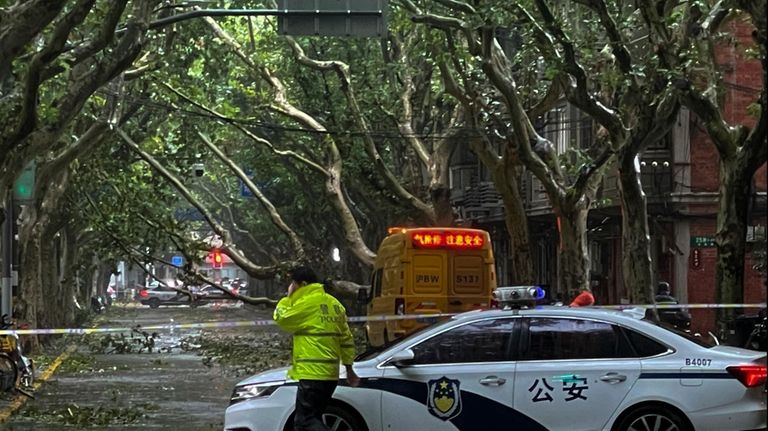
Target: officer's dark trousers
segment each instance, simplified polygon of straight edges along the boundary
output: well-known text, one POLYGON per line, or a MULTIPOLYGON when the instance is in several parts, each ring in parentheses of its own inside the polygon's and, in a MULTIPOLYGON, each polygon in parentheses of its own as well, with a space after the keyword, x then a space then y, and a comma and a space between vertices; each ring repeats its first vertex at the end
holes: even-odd
POLYGON ((322 423, 322 415, 325 411, 331 399, 338 382, 334 380, 333 381, 311 380, 300 380, 298 387, 294 420, 294 431, 327 431, 330 429, 322 423))

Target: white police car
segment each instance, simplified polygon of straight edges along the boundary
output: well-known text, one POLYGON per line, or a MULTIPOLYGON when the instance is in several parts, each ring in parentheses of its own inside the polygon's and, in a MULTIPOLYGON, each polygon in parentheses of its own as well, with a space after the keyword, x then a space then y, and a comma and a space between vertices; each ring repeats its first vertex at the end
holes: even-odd
MULTIPOLYGON (((355 369, 362 379, 360 387, 339 386, 325 420, 332 431, 516 430, 714 431, 766 429, 766 353, 708 344, 699 339, 666 329, 643 319, 642 312, 601 310, 586 308, 544 307, 533 309, 467 312, 426 328, 391 345, 357 357, 355 369)), ((297 383, 286 380, 285 368, 256 375, 238 383, 225 417, 225 431, 290 431, 297 383)))

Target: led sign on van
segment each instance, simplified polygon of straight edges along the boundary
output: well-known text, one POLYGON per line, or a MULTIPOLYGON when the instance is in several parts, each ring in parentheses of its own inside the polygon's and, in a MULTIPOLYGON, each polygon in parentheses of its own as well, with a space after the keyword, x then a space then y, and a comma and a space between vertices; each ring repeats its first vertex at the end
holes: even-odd
POLYGON ((484 243, 484 237, 474 232, 464 231, 452 231, 450 232, 413 232, 411 235, 413 246, 419 248, 442 248, 465 249, 478 249, 483 247, 484 243))

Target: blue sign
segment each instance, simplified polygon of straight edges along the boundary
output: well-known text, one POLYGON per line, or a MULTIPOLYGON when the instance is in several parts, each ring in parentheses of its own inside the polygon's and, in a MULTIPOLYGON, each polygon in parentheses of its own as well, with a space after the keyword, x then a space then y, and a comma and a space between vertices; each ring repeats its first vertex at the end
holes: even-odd
MULTIPOLYGON (((240 194, 242 197, 246 197, 250 198, 255 197, 253 193, 242 180, 243 179, 237 179, 239 180, 240 190, 240 194)), ((245 169, 244 172, 249 179, 253 179, 253 173, 252 169, 245 169)))
POLYGON ((181 256, 175 255, 171 257, 171 262, 173 266, 180 267, 183 265, 183 257, 181 256))

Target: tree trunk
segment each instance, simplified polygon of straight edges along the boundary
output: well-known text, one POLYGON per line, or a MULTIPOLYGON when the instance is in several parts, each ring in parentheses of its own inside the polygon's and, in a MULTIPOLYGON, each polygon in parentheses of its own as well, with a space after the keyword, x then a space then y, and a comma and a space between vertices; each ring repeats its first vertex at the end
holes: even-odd
POLYGON ((41 232, 39 241, 40 247, 40 274, 39 278, 40 282, 41 306, 38 310, 38 325, 47 328, 57 327, 63 323, 60 318, 61 311, 58 307, 59 291, 58 281, 55 275, 56 267, 53 245, 53 238, 44 234, 49 229, 39 229, 41 232))
POLYGON ((651 245, 647 209, 647 199, 642 187, 639 166, 638 154, 626 148, 619 155, 619 184, 622 214, 622 269, 623 283, 628 292, 631 303, 638 303, 649 304, 654 302, 654 292, 650 250, 651 245))
MULTIPOLYGON (((42 295, 40 286, 41 282, 40 247, 41 236, 37 227, 37 214, 33 206, 28 206, 24 211, 19 232, 20 255, 21 267, 19 285, 19 293, 15 300, 14 313, 16 317, 26 322, 33 328, 39 327, 38 315, 41 310, 42 295)), ((30 349, 36 349, 39 345, 38 336, 29 336, 30 349)))
POLYGON ((431 200, 435 215, 435 222, 437 226, 453 226, 455 218, 450 201, 450 190, 446 185, 441 185, 436 187, 431 187, 430 193, 431 195, 431 200))
POLYGON ((62 249, 61 264, 62 272, 59 281, 61 287, 62 301, 64 305, 63 316, 65 322, 74 323, 75 317, 74 297, 76 293, 76 276, 75 267, 77 260, 77 254, 76 235, 73 231, 71 224, 67 224, 61 231, 61 251, 62 249))
POLYGON ((355 257, 364 265, 369 268, 373 266, 376 254, 368 248, 363 239, 356 220, 347 204, 342 188, 341 179, 341 167, 339 163, 339 166, 329 170, 329 174, 326 179, 325 184, 325 188, 331 204, 334 207, 341 218, 340 222, 344 232, 346 245, 349 247, 355 257))
POLYGON ((563 295, 563 299, 568 302, 584 288, 589 287, 589 278, 590 260, 587 239, 587 226, 588 206, 583 202, 587 200, 583 197, 575 204, 562 203, 555 206, 555 211, 560 241, 558 253, 558 292, 563 295))
POLYGON ((434 216, 434 223, 438 226, 453 226, 455 219, 453 210, 450 200, 450 185, 449 181, 450 173, 450 159, 456 144, 456 140, 452 138, 444 138, 434 143, 433 152, 430 158, 430 163, 428 167, 428 172, 430 177, 429 188, 432 208, 434 216))
POLYGON ((510 250, 513 267, 513 282, 521 284, 533 284, 537 282, 531 252, 529 230, 526 213, 523 204, 523 199, 520 193, 519 180, 519 175, 516 169, 502 162, 490 171, 495 187, 502 197, 505 213, 504 219, 510 241, 510 250))
POLYGON ((107 286, 109 282, 111 274, 114 272, 114 264, 111 262, 101 262, 100 260, 97 266, 97 271, 95 280, 95 284, 92 288, 91 295, 103 295, 106 291, 107 286))
MULTIPOLYGON (((718 251, 715 282, 716 290, 716 302, 721 303, 743 303, 744 266, 746 241, 746 232, 752 174, 737 163, 737 158, 726 158, 721 155, 720 168, 719 205, 715 238, 718 251)), ((736 309, 718 309, 718 327, 721 335, 726 335, 725 326, 737 313, 736 309)))

